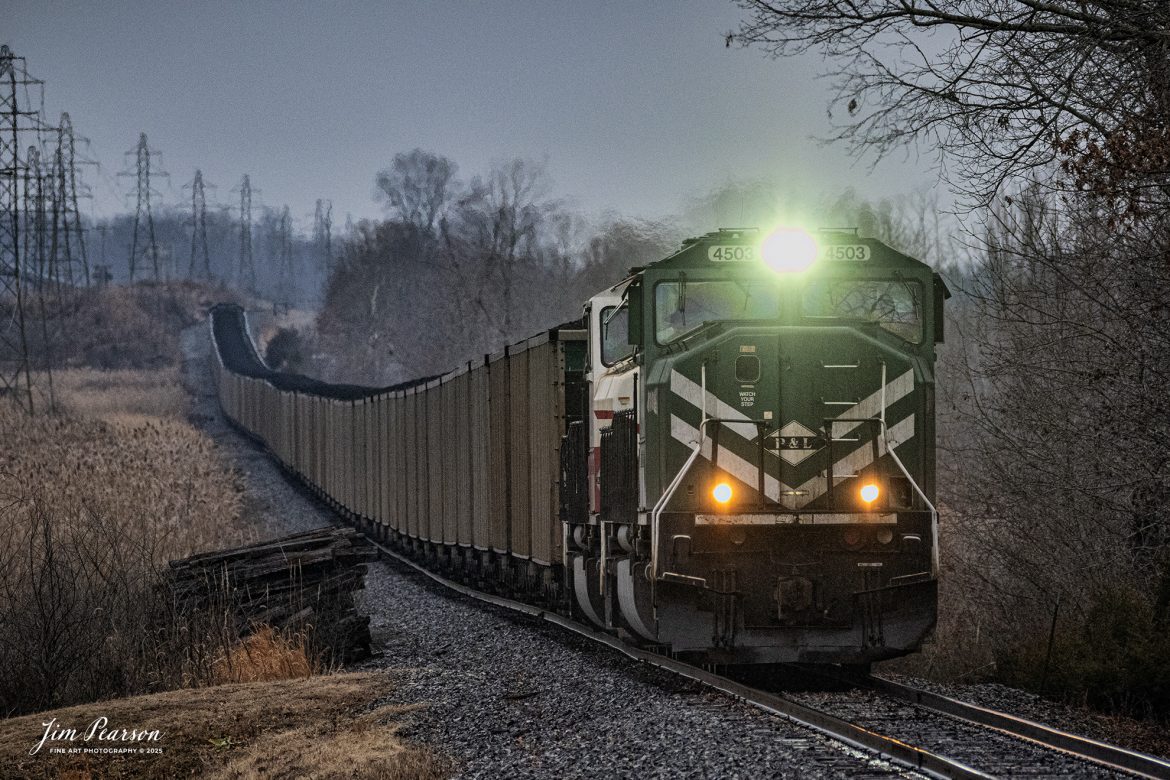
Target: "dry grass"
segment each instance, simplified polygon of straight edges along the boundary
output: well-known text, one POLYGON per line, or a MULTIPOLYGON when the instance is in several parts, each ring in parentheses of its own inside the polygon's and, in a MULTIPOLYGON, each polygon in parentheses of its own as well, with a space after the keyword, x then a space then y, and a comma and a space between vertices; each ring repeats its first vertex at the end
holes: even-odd
MULTIPOLYGON (((43 416, 31 418, 0 404, 0 496, 39 496, 46 510, 66 522, 84 513, 99 515, 139 540, 157 540, 158 562, 251 541, 253 534, 243 521, 241 496, 232 474, 215 451, 213 441, 186 423, 172 419, 151 419, 130 428, 93 420, 43 416)), ((20 505, 7 508, 7 512, 20 512, 20 505)))
POLYGON ((142 425, 155 419, 183 420, 189 410, 189 399, 182 385, 178 368, 173 367, 154 370, 140 369, 109 370, 91 369, 67 369, 54 372, 53 377, 54 388, 60 408, 69 415, 134 427, 142 425))
POLYGON ((134 427, 68 417, 28 416, 6 404, 0 406, 0 549, 0 712, 26 712, 83 701, 203 682, 215 647, 235 638, 207 634, 174 613, 165 592, 159 588, 159 573, 171 559, 253 541, 256 533, 244 523, 240 489, 208 438, 180 420, 152 418, 134 427))
POLYGON ((63 777, 104 779, 198 777, 238 780, 254 778, 416 778, 423 780, 447 776, 450 764, 429 751, 403 743, 397 736, 397 719, 407 708, 373 705, 390 688, 390 680, 384 672, 322 676, 304 680, 227 685, 95 703, 0 722, 0 770, 32 780, 63 777), (83 727, 102 715, 109 719, 110 727, 160 730, 161 755, 92 755, 28 754, 44 733, 43 722, 55 716, 61 725, 83 727))
POLYGON ((212 668, 214 684, 270 681, 310 677, 317 671, 310 659, 306 638, 302 633, 286 638, 268 626, 263 626, 216 660, 212 668))

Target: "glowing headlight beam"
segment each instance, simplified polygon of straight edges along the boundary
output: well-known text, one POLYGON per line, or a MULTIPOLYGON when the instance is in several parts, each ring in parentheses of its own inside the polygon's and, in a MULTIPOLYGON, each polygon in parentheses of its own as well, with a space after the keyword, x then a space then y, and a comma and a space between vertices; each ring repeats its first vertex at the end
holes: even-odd
POLYGON ((715 501, 721 504, 726 504, 731 500, 733 493, 731 486, 726 483, 719 483, 712 489, 712 496, 715 501))
POLYGON ((880 492, 878 486, 875 484, 867 484, 862 487, 860 491, 860 497, 867 503, 873 503, 878 497, 880 492))
POLYGON ((816 261, 819 252, 819 248, 814 238, 806 231, 793 228, 780 228, 770 233, 761 244, 760 252, 764 263, 776 273, 791 273, 805 271, 816 261))

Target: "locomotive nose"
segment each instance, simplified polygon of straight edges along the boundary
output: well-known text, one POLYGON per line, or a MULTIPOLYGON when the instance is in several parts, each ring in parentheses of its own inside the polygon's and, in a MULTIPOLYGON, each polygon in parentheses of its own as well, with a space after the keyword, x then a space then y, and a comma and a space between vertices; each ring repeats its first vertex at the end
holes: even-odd
POLYGON ((877 512, 908 504, 905 488, 885 456, 888 433, 902 441, 914 437, 914 378, 909 364, 893 355, 874 354, 873 346, 846 328, 759 327, 733 326, 672 366, 665 409, 673 439, 685 445, 699 440, 700 422, 707 420, 700 463, 693 511, 780 511, 877 512), (726 483, 735 497, 733 502, 713 499, 715 487, 726 483))

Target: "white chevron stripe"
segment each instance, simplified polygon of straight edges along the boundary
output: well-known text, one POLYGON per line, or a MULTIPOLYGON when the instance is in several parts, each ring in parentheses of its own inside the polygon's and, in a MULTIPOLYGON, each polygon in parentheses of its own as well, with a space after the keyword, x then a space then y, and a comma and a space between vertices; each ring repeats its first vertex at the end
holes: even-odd
MULTIPOLYGON (((702 387, 677 371, 671 371, 671 391, 698 409, 704 409, 702 387)), ((861 419, 878 417, 881 411, 882 393, 881 388, 836 416, 842 419, 861 419)), ((885 390, 885 399, 887 408, 911 393, 914 387, 914 371, 910 369, 887 384, 885 390)), ((726 419, 750 419, 747 415, 724 402, 708 390, 706 409, 714 416, 726 419)), ((750 441, 756 438, 758 430, 754 424, 746 425, 729 424, 724 427, 732 430, 750 441)), ((844 427, 834 426, 832 433, 837 437, 846 437, 859 428, 861 423, 843 423, 844 427)))
MULTIPOLYGON (((872 464, 874 460, 872 445, 868 442, 833 464, 834 485, 844 481, 843 475, 856 473, 872 464)), ((827 480, 823 477, 813 477, 796 490, 805 493, 796 497, 799 506, 804 506, 827 492, 827 480)), ((915 423, 915 415, 912 414, 889 429, 889 440, 894 449, 914 437, 915 423)), ((879 455, 885 454, 880 438, 879 440, 879 455)))
MULTIPOLYGON (((836 416, 842 419, 865 419, 878 417, 881 411, 882 391, 880 389, 836 416)), ((910 369, 886 385, 885 392, 885 399, 887 408, 912 392, 914 385, 914 371, 910 369)), ((860 427, 861 423, 843 423, 833 426, 832 434, 836 437, 845 437, 860 427)))
MULTIPOLYGON (((794 490, 765 473, 765 492, 771 499, 780 500, 783 490, 785 503, 800 508, 817 499, 828 490, 824 476, 813 478, 794 490)), ((719 452, 719 464, 727 473, 754 489, 758 483, 758 468, 721 445, 719 452)), ((867 442, 833 464, 834 485, 843 481, 842 474, 854 474, 873 463, 873 446, 867 442)), ((842 419, 871 419, 880 417, 883 393, 881 388, 836 416, 842 419)), ((700 410, 704 409, 702 387, 676 371, 671 372, 671 391, 700 410)), ((911 368, 885 386, 886 409, 914 391, 914 374, 911 368)), ((707 392, 706 409, 710 415, 724 419, 749 419, 745 414, 707 392)), ((889 429, 889 440, 895 449, 913 437, 916 417, 912 414, 889 429)), ((671 414, 672 437, 692 448, 698 437, 698 429, 671 414)), ((759 429, 753 424, 732 424, 723 425, 750 441, 756 438, 759 429)), ((858 429, 864 423, 842 423, 833 427, 833 437, 845 437, 858 429)), ((708 436, 703 443, 702 456, 711 460, 711 440, 708 436)), ((879 438, 879 455, 886 453, 879 438)))
MULTIPOLYGON (((752 489, 756 489, 758 485, 758 468, 721 445, 719 446, 718 467, 752 489)), ((692 449, 699 436, 699 430, 674 415, 671 415, 671 432, 673 437, 692 449)), ((765 493, 770 498, 778 501, 781 485, 775 477, 765 474, 765 493)), ((711 437, 704 437, 702 455, 706 460, 711 460, 712 442, 711 437)))
MULTIPOLYGON (((779 500, 783 489, 785 501, 795 503, 794 508, 800 508, 817 499, 827 491, 826 478, 818 476, 810 479, 794 491, 771 475, 765 474, 765 494, 774 500, 779 500), (793 492, 799 495, 788 495, 793 492)), ((720 445, 719 462, 721 468, 747 486, 755 489, 758 483, 758 472, 757 467, 720 445)), ((833 463, 834 485, 844 482, 844 474, 855 474, 873 463, 873 448, 868 443, 833 463)), ((914 436, 915 415, 912 414, 888 430, 891 446, 896 449, 914 436)), ((674 415, 671 415, 671 437, 693 448, 700 431, 674 415)), ((701 455, 710 461, 712 443, 710 437, 705 437, 701 455)), ((884 454, 884 449, 879 439, 879 454, 884 454)))
MULTIPOLYGON (((677 371, 672 370, 671 377, 671 390, 682 399, 687 401, 698 409, 703 409, 703 388, 677 371)), ((711 416, 723 419, 737 419, 746 420, 750 418, 741 411, 732 407, 719 399, 709 390, 706 394, 707 399, 706 408, 711 416)), ((750 441, 755 439, 758 434, 758 427, 753 424, 727 424, 725 428, 732 430, 750 441)))

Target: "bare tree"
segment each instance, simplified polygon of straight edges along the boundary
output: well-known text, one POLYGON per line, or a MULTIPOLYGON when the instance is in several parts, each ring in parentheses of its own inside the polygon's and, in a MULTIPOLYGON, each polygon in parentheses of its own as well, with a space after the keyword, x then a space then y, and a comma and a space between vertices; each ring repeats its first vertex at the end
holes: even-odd
POLYGON ((546 196, 548 185, 543 166, 516 159, 497 165, 485 176, 475 176, 467 186, 454 181, 455 164, 438 155, 417 151, 396 157, 392 166, 378 175, 378 183, 392 207, 393 217, 388 221, 362 223, 344 244, 338 270, 333 276, 318 323, 319 332, 335 352, 354 358, 332 368, 353 381, 386 382, 437 373, 569 318, 580 307, 580 265, 572 250, 573 217, 546 196))
POLYGON ((1072 189, 1091 187, 1117 196, 1130 211, 1162 201, 1170 159, 1170 5, 1160 0, 736 0, 747 14, 738 32, 728 37, 778 56, 814 50, 829 56, 838 92, 833 114, 838 123, 835 137, 854 148, 883 154, 921 139, 935 145, 953 185, 986 204, 1010 178, 1032 174, 1047 176, 1055 167, 1065 172, 1072 189))
POLYGON ((545 218, 554 206, 543 199, 548 188, 544 166, 519 159, 514 159, 494 167, 486 178, 475 177, 466 196, 461 200, 457 222, 446 233, 451 261, 462 279, 475 279, 474 300, 494 327, 498 338, 512 338, 513 324, 519 319, 514 300, 517 285, 525 282, 525 272, 538 266, 538 249, 545 218))
POLYGON ((397 219, 416 228, 420 234, 432 234, 438 222, 451 204, 457 189, 455 177, 458 166, 448 158, 415 148, 412 152, 396 154, 391 165, 377 174, 376 184, 379 197, 384 200, 397 219))
POLYGON ((594 229, 592 236, 587 239, 583 251, 583 278, 580 286, 587 296, 594 294, 624 279, 632 268, 658 261, 672 253, 679 246, 681 239, 680 230, 675 224, 646 220, 613 218, 594 229))

